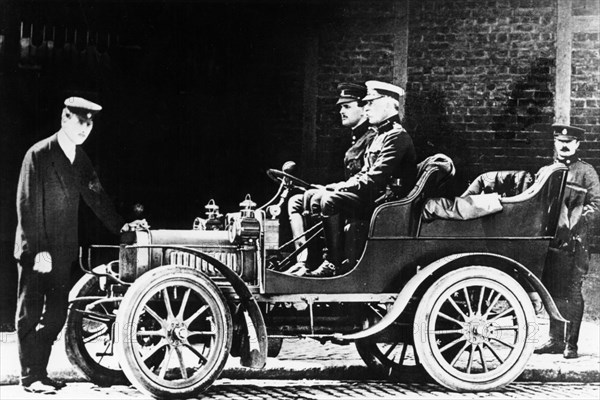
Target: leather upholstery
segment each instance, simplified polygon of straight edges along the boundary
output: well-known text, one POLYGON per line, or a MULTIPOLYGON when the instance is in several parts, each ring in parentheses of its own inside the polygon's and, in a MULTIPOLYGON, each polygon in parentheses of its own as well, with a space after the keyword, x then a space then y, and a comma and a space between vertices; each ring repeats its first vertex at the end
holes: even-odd
POLYGON ((439 187, 455 173, 454 165, 451 159, 445 155, 440 153, 426 159, 418 165, 417 183, 406 197, 382 204, 374 210, 374 214, 371 220, 370 237, 398 237, 415 236, 417 232, 424 200, 434 195, 439 187))
POLYGON ((502 197, 510 197, 521 193, 529 187, 533 183, 533 179, 530 173, 526 171, 508 170, 504 171, 492 171, 479 175, 460 197, 484 193, 497 193, 502 197))
POLYGON ((503 208, 500 202, 500 196, 496 193, 483 193, 457 197, 452 200, 445 198, 433 198, 426 201, 423 210, 423 221, 429 221, 438 218, 444 219, 467 220, 481 217, 502 211, 503 208))
POLYGON ((501 197, 500 202, 503 208, 501 212, 469 220, 447 219, 435 219, 428 222, 424 220, 420 231, 419 236, 432 237, 495 237, 499 238, 512 237, 533 237, 554 236, 564 187, 563 183, 566 176, 566 167, 557 164, 541 169, 534 184, 521 193, 510 197, 501 197))

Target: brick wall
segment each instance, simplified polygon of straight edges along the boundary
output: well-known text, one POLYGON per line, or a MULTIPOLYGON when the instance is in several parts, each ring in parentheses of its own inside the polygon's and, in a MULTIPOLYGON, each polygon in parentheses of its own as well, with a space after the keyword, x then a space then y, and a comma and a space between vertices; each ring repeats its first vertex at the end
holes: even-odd
POLYGON ((584 158, 598 169, 600 165, 600 21, 600 0, 573 0, 574 31, 573 36, 572 68, 571 117, 571 123, 586 129, 586 142, 582 146, 584 158))
MULTIPOLYGON (((414 138, 420 159, 440 151, 453 158, 457 166, 457 179, 451 191, 458 192, 483 171, 503 169, 526 169, 534 172, 552 159, 553 145, 549 127, 555 120, 557 13, 557 0, 498 0, 490 1, 454 0, 409 0, 406 116, 403 124, 414 138)), ((399 2, 356 2, 336 5, 331 13, 334 17, 318 25, 317 133, 315 181, 328 181, 339 178, 342 172, 340 160, 349 143, 348 132, 340 126, 335 100, 337 83, 343 81, 394 80, 394 36, 399 2)), ((573 31, 571 123, 586 128, 586 141, 581 147, 582 157, 600 170, 600 34, 598 26, 600 4, 599 0, 573 0, 573 31)))
MULTIPOLYGON (((573 31, 572 54, 571 101, 571 123, 586 129, 585 141, 580 147, 583 159, 593 165, 600 172, 600 21, 600 0, 573 0, 573 31)), ((592 228, 594 250, 600 253, 600 221, 592 228)))
POLYGON ((321 22, 317 28, 318 36, 317 117, 317 138, 314 179, 321 182, 343 179, 343 154, 350 144, 349 131, 341 126, 340 119, 336 103, 338 93, 336 89, 338 82, 363 82, 370 79, 393 81, 393 71, 394 49, 393 42, 394 32, 384 28, 393 25, 395 18, 394 2, 371 1, 356 3, 339 3, 331 12, 332 18, 321 22))
POLYGON ((553 96, 555 61, 556 12, 554 1, 516 1, 504 0, 483 2, 426 0, 411 3, 410 12, 408 72, 407 125, 418 138, 420 150, 429 153, 442 150, 455 159, 460 177, 469 180, 486 170, 517 168, 536 169, 548 161, 552 153, 551 136, 546 133, 547 125, 553 122, 553 96))

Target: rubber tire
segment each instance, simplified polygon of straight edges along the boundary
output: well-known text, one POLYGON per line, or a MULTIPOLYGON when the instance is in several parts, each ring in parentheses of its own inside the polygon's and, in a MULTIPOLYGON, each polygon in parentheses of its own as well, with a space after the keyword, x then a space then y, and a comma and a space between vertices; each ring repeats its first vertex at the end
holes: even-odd
POLYGON ((506 273, 491 267, 479 266, 469 266, 448 273, 440 278, 427 290, 419 304, 415 316, 415 323, 421 324, 421 329, 415 329, 414 337, 415 347, 421 363, 432 378, 446 388, 457 391, 486 391, 498 389, 514 381, 523 371, 534 350, 534 342, 530 338, 532 325, 535 321, 535 313, 530 300, 526 292, 518 282, 506 273), (483 382, 476 382, 458 378, 447 372, 441 365, 432 350, 431 336, 426 334, 424 340, 421 335, 428 325, 431 314, 440 298, 447 291, 451 291, 454 286, 467 282, 477 282, 477 280, 484 280, 497 284, 507 290, 516 300, 515 304, 510 305, 514 307, 519 307, 525 319, 525 328, 523 336, 524 342, 516 359, 511 367, 501 375, 483 382))
MULTIPOLYGON (((122 370, 118 370, 107 368, 97 363, 89 353, 83 343, 81 332, 81 328, 83 317, 80 313, 72 311, 75 309, 83 309, 87 303, 79 302, 71 305, 68 312, 67 321, 65 332, 65 350, 68 358, 72 365, 88 379, 95 384, 103 386, 130 384, 122 370)), ((70 298, 76 297, 106 295, 105 291, 101 291, 98 277, 90 274, 86 274, 72 287, 70 294, 70 298)), ((105 272, 101 267, 97 267, 94 271, 105 272)))
POLYGON ((216 380, 224 367, 231 348, 233 327, 230 310, 221 291, 212 281, 209 277, 196 270, 186 267, 168 265, 156 268, 144 274, 133 283, 126 293, 117 314, 116 322, 121 340, 116 343, 115 350, 125 374, 136 388, 147 395, 159 398, 186 398, 193 397, 205 390, 216 380), (127 329, 133 325, 136 311, 145 295, 156 287, 165 283, 175 283, 179 281, 192 282, 204 295, 212 301, 217 308, 218 312, 214 317, 220 319, 219 323, 224 329, 223 336, 216 338, 216 342, 220 342, 215 349, 218 353, 209 373, 193 385, 176 388, 169 388, 158 384, 143 373, 136 360, 132 340, 124 340, 135 336, 127 329))
POLYGON ((394 382, 398 382, 407 378, 407 377, 411 377, 411 381, 418 379, 419 375, 423 375, 424 371, 420 364, 412 365, 400 365, 387 360, 385 362, 381 360, 386 358, 385 356, 381 351, 377 345, 377 343, 372 341, 369 338, 357 340, 355 346, 361 358, 369 368, 371 370, 379 377, 385 376, 387 380, 394 382))

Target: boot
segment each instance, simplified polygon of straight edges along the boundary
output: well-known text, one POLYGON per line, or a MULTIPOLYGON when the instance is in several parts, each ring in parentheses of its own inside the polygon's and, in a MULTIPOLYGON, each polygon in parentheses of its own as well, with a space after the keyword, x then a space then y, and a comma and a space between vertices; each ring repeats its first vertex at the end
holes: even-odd
MULTIPOLYGON (((566 345, 563 349, 563 354, 564 358, 570 359, 578 357, 578 346, 577 346, 579 335, 583 314, 584 304, 581 292, 581 288, 580 285, 572 288, 570 295, 572 297, 568 299, 560 298, 554 300, 559 310, 565 319, 569 320, 570 322, 567 327, 565 340, 566 345)), ((553 322, 551 319, 551 331, 553 327, 553 322)), ((556 322, 556 325, 563 325, 557 322, 556 322)))
POLYGON ((305 262, 297 262, 297 263, 291 266, 291 267, 284 271, 281 271, 285 274, 300 276, 301 276, 307 273, 308 271, 307 267, 305 262))
POLYGON ((577 346, 574 346, 568 343, 567 344, 563 353, 563 357, 566 359, 573 359, 578 358, 577 346))
POLYGON ((335 275, 336 273, 336 267, 330 262, 326 260, 318 267, 318 268, 313 271, 308 272, 302 276, 313 277, 331 277, 335 275))
POLYGON ((327 244, 327 249, 325 253, 324 260, 318 268, 304 275, 310 277, 328 277, 336 275, 337 269, 342 265, 343 255, 343 220, 339 214, 330 217, 324 218, 323 223, 325 237, 327 244))
POLYGON ((328 253, 327 259, 336 267, 339 267, 342 263, 344 259, 343 250, 343 241, 344 243, 343 228, 344 220, 339 214, 323 219, 324 232, 327 245, 328 253))
POLYGON ((550 318, 549 335, 549 340, 534 350, 534 354, 560 354, 564 351, 565 347, 564 339, 564 323, 550 318))
POLYGON ((564 343, 555 339, 551 338, 539 347, 534 350, 534 354, 560 354, 564 351, 565 347, 564 343))

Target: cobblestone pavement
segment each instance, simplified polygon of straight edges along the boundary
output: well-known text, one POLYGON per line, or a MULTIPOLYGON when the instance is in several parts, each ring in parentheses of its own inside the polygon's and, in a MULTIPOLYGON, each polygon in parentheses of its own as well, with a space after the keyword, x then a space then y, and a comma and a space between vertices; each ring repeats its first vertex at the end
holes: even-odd
MULTIPOLYGON (((224 379, 278 379, 287 380, 310 379, 365 380, 382 378, 374 371, 369 369, 361 359, 354 345, 341 346, 329 343, 324 344, 308 339, 285 339, 278 358, 269 358, 265 369, 253 370, 240 366, 239 358, 230 357, 225 368, 220 377, 224 379)), ((584 322, 580 339, 580 358, 566 360, 559 354, 533 355, 523 373, 516 381, 523 382, 576 382, 581 383, 600 382, 600 326, 596 323, 584 322)), ((3 333, 0 337, 0 384, 10 385, 18 383, 19 369, 16 335, 3 333)), ((83 382, 87 380, 76 371, 67 359, 62 338, 54 346, 48 369, 50 376, 67 382, 83 382)), ((539 335, 536 339, 541 343, 546 340, 548 328, 548 319, 540 319, 539 335)), ((421 372, 409 376, 403 377, 402 382, 427 382, 421 372)), ((412 349, 407 352, 407 365, 413 364, 412 349)))
MULTIPOLYGON (((459 393, 449 392, 435 384, 417 384, 374 382, 301 380, 302 381, 276 380, 218 380, 200 399, 271 400, 269 399, 304 400, 352 399, 521 399, 600 399, 600 384, 542 383, 515 383, 500 391, 480 393, 459 393)), ((71 383, 56 394, 32 394, 24 392, 19 386, 0 386, 0 398, 4 400, 15 399, 83 399, 142 399, 147 398, 135 389, 127 386, 99 387, 89 383, 71 383)))

